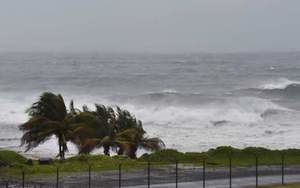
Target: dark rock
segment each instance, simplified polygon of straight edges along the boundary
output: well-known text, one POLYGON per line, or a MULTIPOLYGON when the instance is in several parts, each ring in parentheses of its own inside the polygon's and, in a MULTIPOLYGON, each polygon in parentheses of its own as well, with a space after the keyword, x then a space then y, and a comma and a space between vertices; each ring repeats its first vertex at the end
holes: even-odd
POLYGON ((149 154, 148 153, 144 153, 140 158, 148 158, 149 156, 149 154))
POLYGON ((0 160, 0 167, 4 167, 8 165, 0 160))
POLYGON ((51 158, 40 158, 39 160, 39 164, 42 165, 48 165, 53 163, 53 159, 51 158))
POLYGON ((32 159, 28 159, 26 162, 27 165, 33 165, 33 160, 32 159))

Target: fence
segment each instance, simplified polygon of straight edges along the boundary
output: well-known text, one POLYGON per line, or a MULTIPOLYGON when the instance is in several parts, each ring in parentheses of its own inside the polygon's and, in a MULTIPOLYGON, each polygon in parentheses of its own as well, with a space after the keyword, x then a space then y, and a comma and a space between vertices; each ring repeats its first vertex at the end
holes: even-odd
POLYGON ((206 160, 199 161, 200 166, 187 163, 183 163, 176 161, 173 163, 143 162, 137 163, 137 169, 130 169, 124 164, 118 164, 117 170, 105 172, 101 172, 95 171, 91 165, 87 165, 87 171, 66 176, 59 166, 56 168, 55 177, 48 178, 38 177, 32 177, 24 171, 20 171, 20 177, 11 177, 7 176, 0 179, 0 187, 42 188, 85 187, 89 188, 96 187, 126 187, 130 186, 145 187, 149 188, 153 185, 158 184, 168 184, 168 187, 192 187, 191 185, 186 186, 181 182, 196 182, 197 187, 212 187, 216 184, 231 188, 238 185, 245 185, 254 187, 258 187, 260 184, 281 184, 292 183, 300 178, 300 166, 294 165, 289 165, 285 164, 285 157, 283 154, 279 165, 271 165, 273 166, 260 165, 259 157, 255 156, 253 166, 243 167, 237 167, 233 165, 234 160, 230 155, 226 166, 215 166, 206 160))

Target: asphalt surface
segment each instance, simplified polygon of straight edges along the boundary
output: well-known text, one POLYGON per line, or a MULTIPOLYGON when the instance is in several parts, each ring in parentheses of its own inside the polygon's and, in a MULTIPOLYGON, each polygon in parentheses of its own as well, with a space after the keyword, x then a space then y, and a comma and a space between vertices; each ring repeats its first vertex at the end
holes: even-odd
MULTIPOLYGON (((149 179, 147 169, 131 171, 121 171, 121 181, 119 181, 119 171, 101 172, 92 172, 90 186, 96 188, 100 187, 109 188, 119 187, 119 183, 121 183, 121 187, 130 187, 141 188, 148 187, 148 182, 150 182, 151 187, 160 188, 176 187, 176 172, 174 166, 170 166, 166 167, 151 167, 149 179)), ((183 166, 179 166, 177 176, 178 187, 189 188, 203 187, 203 170, 201 167, 183 166)), ((232 187, 255 187, 256 181, 255 175, 256 171, 255 167, 246 167, 242 168, 232 168, 232 187)), ((205 177, 206 187, 217 188, 229 187, 229 168, 208 168, 206 170, 205 177)), ((258 171, 258 185, 281 184, 281 166, 259 166, 258 171)), ((59 179, 59 188, 82 188, 89 187, 89 177, 87 172, 83 173, 78 173, 68 176, 59 179)), ((56 177, 51 178, 41 178, 28 180, 26 178, 25 187, 31 188, 51 188, 56 187, 56 177)), ((284 170, 285 175, 284 179, 286 183, 300 182, 300 166, 287 166, 284 170)), ((13 187, 17 188, 22 186, 21 182, 9 181, 9 187, 13 187)), ((6 187, 5 182, 0 180, 0 187, 6 187)))
MULTIPOLYGON (((236 178, 232 179, 232 182, 231 187, 234 188, 248 188, 255 187, 256 185, 256 179, 253 177, 244 177, 242 178, 236 178)), ((216 180, 209 180, 205 182, 205 187, 208 188, 228 188, 230 187, 229 180, 227 179, 218 179, 216 180)), ((266 185, 275 185, 281 184, 281 176, 264 176, 259 178, 258 184, 259 186, 266 185)), ((190 182, 178 183, 178 188, 202 188, 203 186, 203 181, 198 181, 196 182, 190 182)), ((291 183, 300 183, 300 175, 287 175, 285 178, 286 182, 291 183)), ((151 185, 151 187, 156 188, 175 188, 177 184, 173 183, 168 183, 170 184, 161 184, 151 185)), ((146 185, 142 185, 144 186, 130 186, 128 187, 135 188, 145 188, 149 187, 146 185)))

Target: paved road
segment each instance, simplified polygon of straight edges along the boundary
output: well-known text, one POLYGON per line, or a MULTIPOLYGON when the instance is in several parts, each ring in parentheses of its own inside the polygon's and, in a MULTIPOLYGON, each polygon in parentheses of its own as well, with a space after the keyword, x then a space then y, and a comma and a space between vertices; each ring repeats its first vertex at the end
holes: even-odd
MULTIPOLYGON (((232 188, 248 188, 255 187, 255 183, 256 181, 254 177, 244 177, 242 178, 234 178, 232 181, 232 188)), ((206 181, 206 188, 228 188, 229 186, 229 180, 227 179, 218 179, 214 180, 210 180, 206 181)), ((280 184, 281 182, 281 176, 264 176, 259 178, 259 185, 265 185, 280 184)), ((178 188, 201 188, 203 187, 203 183, 202 181, 198 181, 196 182, 190 182, 180 183, 178 184, 178 188)), ((300 175, 287 175, 285 178, 286 182, 291 183, 300 183, 300 175)), ((163 184, 151 185, 152 188, 175 188, 175 184, 174 183, 170 183, 168 184, 163 184)), ((128 186, 128 188, 147 188, 147 184, 142 186, 128 186)))
MULTIPOLYGON (((174 166, 162 167, 151 167, 150 178, 151 187, 156 188, 162 188, 175 187, 175 177, 176 172, 174 166)), ((180 182, 178 187, 189 188, 202 188, 202 167, 184 166, 179 166, 178 173, 178 182, 180 182)), ((229 187, 229 168, 206 168, 206 188, 218 188, 229 187)), ((241 168, 232 168, 232 187, 253 187, 255 184, 255 167, 245 167, 241 168)), ((128 171, 122 171, 122 176, 121 183, 122 187, 145 188, 148 182, 147 169, 142 170, 128 171)), ((91 181, 91 188, 101 187, 110 188, 118 187, 119 183, 119 176, 118 171, 111 171, 109 172, 92 172, 91 181)), ((281 166, 259 166, 259 185, 277 184, 281 183, 281 166)), ((89 179, 87 171, 86 173, 78 173, 68 176, 60 178, 60 188, 83 188, 88 187, 88 181, 89 179)), ((36 187, 51 188, 56 187, 56 177, 51 178, 26 179, 27 187, 36 187)), ((291 183, 300 182, 300 166, 285 166, 285 182, 291 183)), ((11 187, 21 187, 19 183, 10 182, 11 187)), ((0 182, 0 188, 1 186, 1 180, 0 182)))

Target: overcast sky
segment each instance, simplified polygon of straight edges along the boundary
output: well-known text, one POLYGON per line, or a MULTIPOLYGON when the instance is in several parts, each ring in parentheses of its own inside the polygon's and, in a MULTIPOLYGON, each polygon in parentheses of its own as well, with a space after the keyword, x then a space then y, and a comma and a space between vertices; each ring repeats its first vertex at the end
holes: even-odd
POLYGON ((225 52, 248 51, 300 51, 300 0, 0 0, 0 51, 88 51, 111 52, 225 52))

